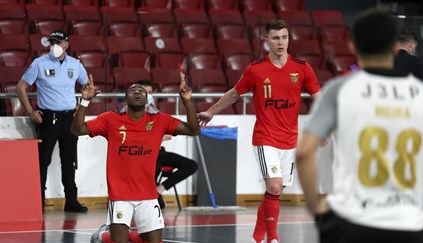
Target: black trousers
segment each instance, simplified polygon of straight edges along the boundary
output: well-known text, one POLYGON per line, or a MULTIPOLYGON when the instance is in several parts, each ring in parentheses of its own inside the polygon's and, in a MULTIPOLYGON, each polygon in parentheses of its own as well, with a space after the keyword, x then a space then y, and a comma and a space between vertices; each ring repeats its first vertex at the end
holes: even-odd
POLYGON ((389 230, 375 228, 354 224, 336 215, 332 210, 327 213, 316 217, 316 223, 318 230, 320 239, 320 243, 423 243, 423 231, 411 231, 389 230))
POLYGON ((77 144, 78 136, 72 135, 70 131, 73 118, 74 110, 56 112, 48 110, 40 110, 44 113, 42 114, 43 122, 39 126, 39 137, 42 141, 40 142, 38 147, 39 151, 40 171, 42 201, 44 204, 46 185, 48 167, 51 163, 52 153, 56 143, 58 140, 61 165, 61 177, 66 199, 66 201, 77 201, 77 188, 75 182, 75 170, 77 167, 77 144))
POLYGON ((161 170, 161 166, 172 166, 178 169, 169 177, 165 181, 161 183, 165 188, 167 190, 171 188, 191 175, 197 171, 198 167, 197 163, 193 160, 172 152, 168 152, 162 147, 159 153, 156 168, 156 182, 161 170))

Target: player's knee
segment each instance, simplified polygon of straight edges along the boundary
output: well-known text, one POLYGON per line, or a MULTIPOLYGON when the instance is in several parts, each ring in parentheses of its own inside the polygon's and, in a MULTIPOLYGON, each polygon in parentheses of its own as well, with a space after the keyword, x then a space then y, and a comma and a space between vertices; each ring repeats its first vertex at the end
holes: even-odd
POLYGON ((283 187, 281 183, 269 183, 269 184, 266 189, 266 191, 274 195, 280 195, 282 191, 283 187))

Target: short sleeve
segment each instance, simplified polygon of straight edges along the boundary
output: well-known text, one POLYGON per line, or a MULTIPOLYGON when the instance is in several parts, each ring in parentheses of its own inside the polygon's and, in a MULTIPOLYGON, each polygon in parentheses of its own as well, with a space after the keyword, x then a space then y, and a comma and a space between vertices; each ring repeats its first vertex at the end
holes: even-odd
POLYGON ((243 94, 248 92, 252 89, 254 85, 254 81, 252 69, 252 65, 250 64, 245 70, 239 81, 236 84, 234 88, 239 94, 243 94))
POLYGON ((164 132, 167 134, 173 135, 176 128, 182 121, 170 115, 164 113, 160 113, 163 117, 163 121, 164 119, 167 125, 164 132))
POLYGON ((31 64, 26 70, 21 79, 25 81, 30 86, 34 84, 39 74, 38 61, 35 61, 31 63, 31 64))
POLYGON ((108 122, 110 119, 112 112, 106 112, 101 114, 95 118, 91 120, 86 121, 85 123, 87 126, 90 132, 89 136, 92 137, 98 136, 99 135, 104 137, 107 138, 107 134, 108 122))
POLYGON ((320 86, 317 78, 311 66, 307 63, 306 64, 306 77, 304 83, 304 87, 305 91, 311 95, 317 93, 319 90, 320 92, 320 86))
POLYGON ((88 80, 88 75, 86 70, 83 65, 79 62, 78 61, 79 67, 79 74, 78 79, 77 79, 79 84, 82 85, 83 85, 87 84, 88 80))

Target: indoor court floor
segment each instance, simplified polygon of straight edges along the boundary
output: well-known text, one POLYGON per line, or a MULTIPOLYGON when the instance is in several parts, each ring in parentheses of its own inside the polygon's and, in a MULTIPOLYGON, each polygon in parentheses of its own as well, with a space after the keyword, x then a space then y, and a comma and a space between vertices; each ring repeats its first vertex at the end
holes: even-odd
MULTIPOLYGON (((257 207, 251 207, 241 208, 242 210, 228 210, 223 207, 218 209, 198 210, 184 210, 180 211, 176 208, 168 208, 163 211, 166 225, 163 236, 163 243, 247 243, 250 241, 256 218, 256 213, 257 207)), ((66 213, 62 211, 46 211, 44 215, 44 222, 0 223, 0 243, 59 243, 63 242, 70 243, 77 243, 90 242, 91 235, 101 225, 106 221, 107 209, 90 209, 87 214, 70 213, 66 213)), ((279 221, 278 229, 281 239, 281 243, 317 243, 317 234, 311 216, 306 212, 304 208, 282 206, 279 221)))

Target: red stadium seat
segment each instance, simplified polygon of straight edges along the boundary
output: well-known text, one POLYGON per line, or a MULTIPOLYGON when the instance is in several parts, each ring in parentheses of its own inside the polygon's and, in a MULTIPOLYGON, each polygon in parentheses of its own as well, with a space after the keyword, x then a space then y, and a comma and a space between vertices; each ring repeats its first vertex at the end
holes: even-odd
POLYGON ((273 0, 259 0, 261 1, 255 0, 242 0, 240 1, 241 5, 241 8, 244 10, 250 10, 273 11, 273 4, 272 6, 273 0))
POLYGON ((228 86, 231 87, 232 87, 238 82, 242 75, 244 70, 237 70, 227 69, 225 72, 228 82, 228 86))
POLYGON ((63 7, 66 20, 69 30, 69 34, 76 35, 90 35, 94 36, 99 35, 104 35, 104 30, 103 26, 100 12, 98 8, 99 7, 91 6, 67 5, 63 7))
POLYGON ((32 33, 37 33, 42 34, 49 35, 52 31, 60 29, 65 29, 65 21, 63 12, 61 6, 55 5, 33 4, 27 4, 26 7, 28 18, 30 24, 32 29, 32 33))
POLYGON ((191 81, 194 89, 199 90, 204 86, 213 85, 220 85, 227 86, 227 82, 224 74, 222 70, 220 69, 192 69, 191 71, 190 69, 191 81))
POLYGON ((69 38, 69 42, 73 44, 70 45, 70 51, 71 55, 79 59, 85 67, 105 67, 109 64, 106 60, 106 51, 105 38, 102 36, 85 36, 71 35, 69 38))
POLYGON ((118 88, 122 90, 126 90, 129 86, 130 85, 138 81, 143 80, 151 80, 151 76, 149 70, 140 68, 124 68, 118 67, 120 68, 114 68, 113 71, 113 75, 115 82, 116 88, 118 88))
POLYGON ((322 45, 324 53, 324 55, 328 58, 333 57, 331 56, 348 55, 355 55, 349 47, 347 42, 340 40, 324 40, 323 42, 322 40, 322 45))
POLYGON ((326 70, 328 69, 325 57, 322 55, 302 55, 301 54, 294 56, 297 58, 305 61, 310 64, 313 68, 314 70, 319 69, 326 70))
POLYGON ((158 52, 154 54, 155 66, 155 67, 162 68, 178 68, 180 64, 181 65, 186 69, 187 65, 187 56, 184 52, 178 51, 166 51, 164 52, 158 52))
POLYGON ((27 68, 28 67, 10 67, 0 66, 0 87, 5 84, 11 84, 16 85, 17 83, 21 78, 25 72, 27 68))
POLYGON ((317 29, 313 26, 309 26, 295 25, 289 27, 290 38, 293 40, 317 40, 317 29))
POLYGON ((44 37, 45 37, 45 35, 39 34, 32 34, 28 36, 30 37, 29 38, 31 49, 31 54, 33 58, 39 57, 41 56, 49 53, 50 49, 49 47, 44 47, 41 43, 41 38, 44 37))
POLYGON ((142 7, 157 8, 164 8, 171 9, 172 7, 172 1, 170 0, 141 0, 141 5, 142 7))
POLYGON ((135 0, 102 0, 103 6, 116 7, 124 7, 135 8, 135 0))
POLYGON ((307 25, 312 26, 314 25, 313 20, 309 12, 305 11, 281 11, 280 10, 279 15, 288 25, 288 26, 299 25, 307 25))
MULTIPOLYGON (((11 98, 5 100, 6 107, 7 111, 8 116, 27 116, 27 112, 26 110, 20 101, 19 98, 11 98)), ((5 83, 3 88, 6 93, 16 93, 16 83, 7 83, 6 85, 5 83)), ((33 92, 34 87, 29 87, 27 91, 28 92, 33 92)))
POLYGON ((239 7, 238 0, 208 0, 208 7, 210 10, 217 9, 235 10, 239 10, 239 7))
POLYGON ((310 12, 313 20, 314 25, 318 26, 333 25, 345 25, 344 19, 342 14, 340 11, 330 10, 314 10, 310 12))
POLYGON ((334 41, 348 41, 350 38, 349 32, 349 28, 346 26, 339 25, 337 26, 322 26, 318 29, 320 29, 320 34, 322 41, 327 41, 325 40, 334 41))
POLYGON ((217 37, 217 38, 226 39, 248 39, 248 31, 245 25, 241 24, 216 24, 215 26, 217 37))
POLYGON ((163 38, 146 37, 144 40, 145 46, 147 51, 151 53, 154 53, 164 51, 182 51, 181 47, 177 38, 163 38))
POLYGON ((144 50, 144 46, 140 38, 136 37, 125 37, 107 36, 107 44, 109 53, 109 57, 113 66, 127 67, 134 68, 145 68, 149 70, 151 66, 150 61, 150 54, 144 50))
POLYGON ((295 56, 296 55, 323 55, 320 45, 318 41, 319 40, 291 40, 289 43, 289 53, 295 56))
MULTIPOLYGON (((227 90, 228 92, 228 86, 224 85, 206 85, 199 88, 198 92, 205 94, 210 93, 225 93, 227 90)), ((215 97, 217 98, 211 97, 206 97, 202 99, 201 100, 200 102, 212 103, 216 103, 220 98, 221 97, 215 97)))
MULTIPOLYGON (((201 101, 197 103, 196 107, 198 112, 207 111, 210 107, 214 105, 214 103, 204 102, 206 101, 201 101)), ((223 115, 227 115, 236 114, 236 113, 233 107, 231 106, 229 106, 219 112, 219 114, 223 115)))
POLYGON ((184 24, 180 24, 180 30, 182 38, 187 38, 194 39, 201 38, 199 39, 208 38, 212 39, 213 37, 213 31, 210 25, 208 24, 198 23, 188 23, 184 24))
POLYGON ((28 36, 24 34, 0 34, 0 66, 15 67, 28 67, 32 60, 30 51, 30 46, 28 36))
MULTIPOLYGON (((99 67, 86 67, 87 74, 92 75, 96 86, 97 86, 98 83, 106 83, 113 84, 114 82, 113 77, 110 70, 105 68, 99 67)), ((102 90, 105 92, 105 89, 102 90)))
POLYGON ((53 5, 57 5, 61 6, 62 5, 62 1, 60 0, 30 0, 26 2, 29 2, 27 3, 36 4, 40 4, 53 5))
POLYGON ((174 8, 177 9, 194 9, 205 10, 205 0, 174 0, 174 8))
POLYGON ((148 36, 158 38, 174 38, 178 37, 177 27, 175 24, 171 23, 146 23, 148 24, 144 24, 144 31, 145 35, 143 36, 148 36))
POLYGON ((217 53, 217 49, 215 43, 213 39, 196 39, 182 38, 181 40, 182 48, 184 52, 189 54, 191 53, 204 52, 213 53, 217 53))
POLYGON ((180 9, 176 8, 173 12, 175 16, 176 23, 180 24, 191 23, 197 23, 209 24, 209 20, 207 15, 205 11, 204 10, 194 9, 180 9))
POLYGON ((328 81, 332 78, 333 78, 333 76, 332 72, 328 70, 314 69, 314 71, 318 79, 320 86, 323 87, 326 83, 328 81))
POLYGON ((252 103, 251 99, 247 99, 247 101, 245 105, 245 112, 244 109, 244 105, 242 100, 241 100, 236 103, 235 104, 236 113, 239 114, 255 114, 255 111, 253 101, 252 103))
POLYGON ((249 39, 218 39, 217 42, 217 46, 221 55, 224 55, 230 53, 242 52, 249 53, 253 53, 251 46, 248 40, 249 39))
POLYGON ((179 69, 161 68, 153 68, 151 71, 152 78, 154 81, 156 83, 162 87, 164 85, 175 84, 179 85, 181 81, 180 73, 179 69))
POLYGON ((264 39, 254 39, 253 38, 252 43, 254 54, 255 56, 259 58, 263 57, 269 52, 269 48, 267 43, 266 43, 264 39))
POLYGON ((0 4, 3 5, 10 4, 25 5, 25 0, 0 0, 0 4))
POLYGON ((94 6, 98 7, 99 5, 99 0, 67 0, 67 4, 69 5, 84 6, 94 6))
POLYGON ((304 0, 275 0, 274 2, 275 8, 277 13, 280 13, 282 11, 303 11, 305 10, 304 5, 304 0))
POLYGON ((277 18, 276 14, 272 11, 266 11, 248 10, 244 10, 243 14, 245 21, 246 24, 250 26, 254 26, 263 25, 263 26, 269 21, 277 18))
POLYGON ((244 22, 242 16, 238 10, 231 10, 215 9, 211 9, 209 12, 210 20, 211 24, 244 24, 244 22))
POLYGON ((142 24, 147 23, 154 23, 158 22, 163 23, 174 23, 174 17, 171 9, 163 8, 151 8, 141 7, 137 9, 137 14, 139 18, 139 22, 142 24))
POLYGON ((22 34, 20 33, 28 34, 29 30, 26 19, 26 12, 22 5, 14 4, 5 4, 0 6, 0 34, 22 34))
POLYGON ((244 53, 240 52, 242 53, 230 53, 225 55, 224 58, 226 62, 226 67, 229 69, 244 70, 255 58, 253 54, 251 53, 244 53))
POLYGON ((191 53, 189 56, 189 60, 190 68, 193 69, 222 69, 222 65, 221 60, 217 54, 213 53, 202 52, 199 52, 195 53, 191 53))
POLYGON ((120 36, 141 36, 141 30, 137 14, 132 8, 122 7, 102 7, 100 10, 102 14, 103 19, 107 24, 108 31, 109 35, 120 36))

